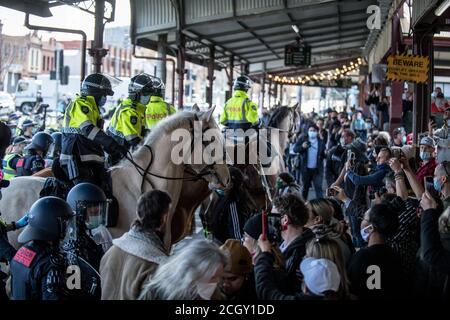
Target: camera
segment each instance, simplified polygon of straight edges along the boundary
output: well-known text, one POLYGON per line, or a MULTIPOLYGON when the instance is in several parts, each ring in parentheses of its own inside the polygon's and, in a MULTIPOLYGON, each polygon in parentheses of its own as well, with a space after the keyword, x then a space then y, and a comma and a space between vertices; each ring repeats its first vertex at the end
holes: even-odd
POLYGON ((281 236, 281 214, 277 212, 271 212, 265 215, 263 213, 263 220, 265 216, 266 222, 267 223, 263 223, 263 229, 266 228, 263 232, 271 243, 280 243, 282 239, 281 236))
POLYGON ((384 194, 388 192, 387 188, 383 186, 384 187, 382 187, 377 191, 373 190, 369 192, 369 198, 370 200, 374 200, 375 199, 375 195, 378 194, 379 198, 380 197, 384 194))

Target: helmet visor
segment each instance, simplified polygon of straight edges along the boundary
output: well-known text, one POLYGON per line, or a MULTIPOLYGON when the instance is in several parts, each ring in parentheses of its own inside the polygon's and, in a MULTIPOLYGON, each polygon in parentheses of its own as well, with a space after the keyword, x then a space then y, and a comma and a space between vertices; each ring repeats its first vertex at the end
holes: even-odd
POLYGON ((101 201, 97 202, 80 202, 77 207, 78 208, 77 213, 82 213, 83 218, 86 225, 88 229, 96 229, 99 225, 103 225, 106 223, 106 219, 109 206, 109 201, 101 201))

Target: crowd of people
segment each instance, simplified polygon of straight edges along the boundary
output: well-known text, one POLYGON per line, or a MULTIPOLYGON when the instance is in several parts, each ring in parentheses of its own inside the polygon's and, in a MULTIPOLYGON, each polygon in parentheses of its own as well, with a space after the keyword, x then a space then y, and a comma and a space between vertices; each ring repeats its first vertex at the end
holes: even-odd
MULTIPOLYGON (((112 92, 110 84, 101 74, 87 76, 82 85, 80 95, 66 107, 62 132, 34 132, 25 125, 21 134, 9 139, 4 147, 8 149, 2 163, 3 181, 11 181, 17 176, 30 175, 50 166, 57 180, 65 184, 64 192, 56 197, 45 192, 18 221, 0 223, 0 261, 9 264, 9 275, 0 273, 0 299, 52 299, 229 300, 358 300, 430 297, 449 300, 450 248, 450 155, 449 151, 450 107, 443 109, 441 126, 431 120, 428 132, 421 133, 415 146, 409 129, 402 127, 389 131, 388 100, 373 91, 365 109, 350 108, 347 113, 329 109, 323 114, 301 114, 298 131, 293 134, 285 151, 285 161, 289 172, 280 173, 273 189, 273 199, 266 210, 258 210, 246 185, 243 173, 237 167, 230 168, 232 187, 226 190, 215 190, 221 214, 213 215, 213 226, 236 222, 233 232, 220 234, 213 227, 205 238, 194 237, 180 250, 174 252, 163 243, 173 205, 171 195, 161 190, 146 191, 138 199, 135 220, 126 233, 113 240, 107 228, 116 217, 110 214, 111 192, 105 182, 106 169, 124 157, 158 121, 177 111, 164 101, 164 85, 159 79, 143 74, 130 79, 129 97, 116 109, 108 129, 104 131, 98 108, 112 92), (66 269, 77 264, 85 275, 80 288, 68 288, 66 269), (24 245, 17 249, 8 242, 7 232, 22 228, 18 241, 24 245)), ((231 128, 253 128, 259 124, 256 104, 248 100, 249 78, 239 77, 235 83, 235 95, 228 101, 220 122, 231 128)))

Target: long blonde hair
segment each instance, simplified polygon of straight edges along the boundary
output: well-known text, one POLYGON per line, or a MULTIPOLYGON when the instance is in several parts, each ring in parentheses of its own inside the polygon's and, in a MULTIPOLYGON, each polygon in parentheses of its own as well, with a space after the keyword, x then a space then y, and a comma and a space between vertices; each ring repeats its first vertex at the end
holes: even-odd
POLYGON ((345 262, 341 249, 339 245, 335 240, 328 237, 318 237, 309 241, 306 246, 306 256, 309 257, 320 259, 322 258, 330 260, 336 264, 338 270, 341 277, 341 282, 339 290, 340 295, 348 298, 349 294, 349 281, 347 276, 345 262))
POLYGON ((139 298, 141 300, 193 300, 197 298, 198 294, 196 284, 203 280, 209 281, 215 274, 220 267, 225 267, 228 262, 228 258, 227 254, 220 250, 216 244, 202 239, 198 240, 193 240, 178 253, 170 257, 166 263, 159 266, 154 275, 144 287, 139 298))

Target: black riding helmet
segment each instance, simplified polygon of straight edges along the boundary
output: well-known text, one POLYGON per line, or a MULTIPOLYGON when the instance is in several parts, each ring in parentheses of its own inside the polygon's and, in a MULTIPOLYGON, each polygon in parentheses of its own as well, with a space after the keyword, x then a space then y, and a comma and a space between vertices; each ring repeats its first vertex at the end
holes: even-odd
POLYGON ((47 241, 60 240, 64 238, 66 230, 66 222, 73 214, 69 205, 63 200, 59 198, 51 196, 40 198, 30 207, 28 225, 19 236, 17 240, 21 243, 24 243, 35 240, 47 241))
POLYGON ((47 133, 43 132, 38 132, 38 133, 34 135, 31 142, 24 150, 28 150, 32 149, 42 151, 45 156, 49 148, 53 141, 53 140, 52 136, 47 133))
POLYGON ((106 216, 108 208, 108 201, 105 194, 101 188, 91 183, 80 183, 71 189, 67 196, 67 202, 76 214, 77 218, 81 218, 89 229, 93 229, 97 227, 101 224, 105 224, 106 216))
POLYGON ((165 85, 161 79, 155 77, 154 81, 153 82, 153 89, 152 96, 164 97, 165 95, 165 85))
POLYGON ((140 74, 135 76, 131 78, 128 88, 129 98, 135 101, 139 100, 142 97, 148 97, 152 95, 153 89, 153 83, 154 77, 145 73, 140 74))
POLYGON ((97 97, 106 96, 110 96, 114 95, 114 91, 112 89, 112 85, 109 79, 104 75, 99 73, 95 73, 87 76, 83 81, 81 85, 81 89, 80 91, 82 96, 92 96, 97 97))
POLYGON ((233 85, 233 89, 235 90, 239 90, 248 91, 251 87, 251 81, 249 77, 247 76, 240 76, 236 78, 233 85))

